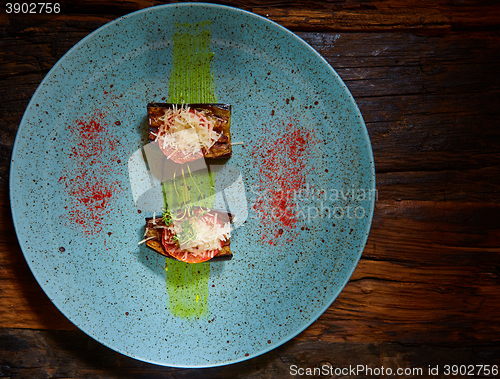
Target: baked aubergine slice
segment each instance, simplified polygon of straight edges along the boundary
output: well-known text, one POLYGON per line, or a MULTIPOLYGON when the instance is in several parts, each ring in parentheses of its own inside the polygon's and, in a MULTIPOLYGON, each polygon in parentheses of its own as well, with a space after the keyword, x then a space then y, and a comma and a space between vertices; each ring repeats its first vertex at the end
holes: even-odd
POLYGON ((157 142, 165 155, 177 163, 181 164, 201 158, 214 159, 229 159, 232 154, 230 129, 231 125, 231 104, 184 104, 162 103, 149 103, 147 107, 148 119, 148 138, 150 142, 157 142))
POLYGON ((182 217, 179 213, 176 221, 169 220, 169 225, 166 224, 164 217, 146 218, 145 233, 144 237, 146 246, 160 254, 170 258, 175 259, 189 263, 199 263, 207 261, 222 261, 232 259, 232 253, 230 247, 229 227, 232 220, 232 215, 226 212, 211 210, 201 207, 190 211, 190 215, 182 217), (184 227, 188 224, 188 228, 184 227), (214 227, 217 231, 213 231, 214 227), (182 234, 187 235, 183 237, 182 234))

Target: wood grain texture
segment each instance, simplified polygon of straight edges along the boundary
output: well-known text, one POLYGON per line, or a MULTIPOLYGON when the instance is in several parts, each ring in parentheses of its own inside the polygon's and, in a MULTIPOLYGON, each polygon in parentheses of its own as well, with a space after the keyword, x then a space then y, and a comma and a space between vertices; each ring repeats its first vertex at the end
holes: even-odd
POLYGON ((161 2, 140 0, 121 1, 81 0, 66 4, 62 15, 32 17, 0 14, 0 377, 71 377, 80 378, 149 377, 289 377, 290 364, 312 367, 328 362, 336 366, 352 364, 387 365, 394 367, 425 367, 438 364, 498 363, 500 336, 500 131, 498 125, 500 97, 500 5, 494 1, 426 1, 392 0, 376 1, 271 2, 249 1, 223 2, 263 15, 293 30, 321 54, 339 74, 353 94, 365 120, 374 152, 378 196, 372 229, 362 257, 350 281, 329 309, 303 333, 278 349, 248 362, 210 370, 188 370, 163 368, 135 361, 109 350, 81 333, 57 310, 37 284, 22 255, 16 239, 9 208, 8 181, 10 158, 15 136, 26 105, 46 73, 68 49, 98 27, 119 16, 161 2))
MULTIPOLYGON (((467 0, 458 2, 451 0, 424 0, 416 2, 409 0, 393 0, 345 1, 339 0, 310 2, 306 0, 284 1, 233 1, 221 0, 214 3, 232 6, 253 12, 276 22, 292 30, 303 30, 323 32, 328 31, 385 31, 414 32, 428 34, 442 33, 453 30, 490 29, 500 26, 500 12, 495 0, 485 0, 481 1, 467 0)), ((116 17, 137 10, 170 2, 151 0, 127 0, 115 1, 91 0, 61 1, 63 15, 100 15, 116 17)))
MULTIPOLYGON (((320 341, 310 344, 305 341, 293 340, 268 353, 248 361, 233 365, 206 369, 184 369, 163 367, 141 362, 114 352, 79 332, 67 331, 6 330, 0 330, 0 355, 4 358, 0 370, 0 377, 25 378, 91 378, 95 379, 108 378, 164 378, 217 379, 227 377, 235 378, 274 379, 280 377, 292 377, 293 370, 309 368, 327 370, 331 367, 349 371, 360 365, 364 372, 354 375, 321 375, 327 378, 344 377, 359 378, 380 376, 366 375, 369 369, 383 368, 394 370, 401 369, 414 370, 415 375, 407 375, 403 377, 425 378, 436 377, 444 378, 444 365, 454 365, 457 361, 466 366, 482 364, 500 365, 500 347, 451 347, 429 346, 415 347, 389 343, 333 343, 320 341), (431 361, 433 368, 439 366, 440 376, 427 375, 431 361)), ((317 378, 321 376, 304 374, 297 377, 306 378, 317 378)), ((451 376, 458 379, 471 377, 466 375, 451 376)))

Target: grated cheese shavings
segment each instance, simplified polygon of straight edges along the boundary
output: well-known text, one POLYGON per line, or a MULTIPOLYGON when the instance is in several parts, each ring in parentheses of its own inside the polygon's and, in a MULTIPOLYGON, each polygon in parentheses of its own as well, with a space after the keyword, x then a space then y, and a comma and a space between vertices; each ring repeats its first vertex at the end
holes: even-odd
POLYGON ((217 213, 213 216, 206 215, 201 217, 195 216, 182 220, 176 221, 169 227, 174 234, 178 236, 181 249, 194 255, 200 255, 207 251, 221 248, 221 242, 226 241, 230 235, 230 224, 220 222, 217 218, 217 213), (189 222, 189 227, 195 230, 195 236, 190 238, 183 238, 183 230, 186 220, 189 222))
POLYGON ((152 239, 156 237, 153 236, 152 237, 148 237, 148 238, 141 240, 143 241, 138 242, 138 245, 142 245, 141 244, 146 242, 147 241, 152 239))
POLYGON ((159 141, 160 145, 163 149, 174 148, 177 150, 181 150, 184 155, 194 155, 199 154, 202 149, 209 150, 220 137, 220 134, 214 131, 215 120, 200 111, 183 106, 179 108, 176 107, 166 110, 164 115, 159 119, 163 122, 160 127, 157 135, 155 141, 159 141))

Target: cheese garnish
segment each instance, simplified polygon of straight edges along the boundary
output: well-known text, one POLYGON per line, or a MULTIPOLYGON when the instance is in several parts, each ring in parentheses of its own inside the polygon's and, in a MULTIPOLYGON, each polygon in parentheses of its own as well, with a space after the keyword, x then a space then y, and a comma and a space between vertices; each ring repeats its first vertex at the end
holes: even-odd
POLYGON ((204 252, 221 248, 221 242, 226 241, 230 235, 230 223, 224 223, 217 219, 217 214, 207 214, 202 216, 194 215, 185 218, 181 220, 177 220, 169 227, 173 233, 177 236, 180 248, 195 255, 200 255, 204 252))
POLYGON ((159 141, 160 145, 163 149, 172 148, 176 150, 181 150, 184 155, 195 155, 200 153, 202 149, 209 150, 221 136, 213 130, 216 120, 202 112, 188 107, 180 107, 174 106, 174 108, 167 109, 164 114, 160 119, 162 123, 155 141, 159 141))

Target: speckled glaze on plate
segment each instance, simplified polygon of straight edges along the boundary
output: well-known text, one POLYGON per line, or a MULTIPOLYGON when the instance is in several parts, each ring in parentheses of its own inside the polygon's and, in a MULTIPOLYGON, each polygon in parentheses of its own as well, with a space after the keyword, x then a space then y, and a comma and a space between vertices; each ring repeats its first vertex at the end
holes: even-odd
POLYGON ((12 156, 10 187, 12 213, 19 241, 27 262, 43 290, 63 314, 88 335, 114 350, 143 361, 176 367, 209 367, 244 361, 273 349, 294 337, 317 319, 331 304, 348 281, 362 253, 370 228, 374 202, 374 164, 367 132, 358 108, 345 85, 323 58, 301 39, 277 24, 254 14, 225 6, 193 3, 152 7, 124 16, 100 28, 73 47, 53 68, 40 85, 28 106, 20 126, 12 156), (171 39, 174 23, 191 23, 209 20, 212 32, 213 70, 218 101, 233 105, 232 141, 245 141, 245 146, 234 146, 230 164, 242 173, 247 193, 249 217, 231 236, 234 260, 211 264, 209 284, 209 317, 190 320, 172 316, 168 311, 164 259, 136 243, 142 238, 145 214, 137 212, 131 192, 127 163, 132 154, 143 146, 147 102, 160 102, 166 95, 171 64, 171 39), (321 218, 313 212, 292 231, 284 231, 294 238, 262 242, 263 222, 252 215, 258 195, 252 186, 260 180, 259 166, 254 159, 258 141, 262 141, 262 125, 272 131, 266 138, 272 141, 273 133, 287 135, 287 119, 299 125, 314 132, 317 147, 310 154, 313 169, 307 175, 309 188, 321 189, 328 197, 305 195, 304 203, 321 212, 321 218), (86 175, 100 175, 111 188, 97 223, 74 225, 68 217, 75 205, 75 194, 71 195, 72 176, 83 171, 75 162, 75 141, 68 131, 86 117, 100 118, 108 144, 101 147, 99 161, 87 160, 86 175), (326 206, 332 212, 326 216, 326 206))

